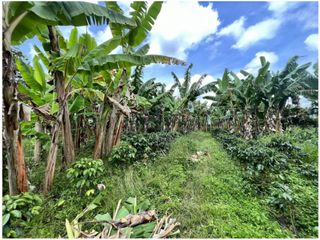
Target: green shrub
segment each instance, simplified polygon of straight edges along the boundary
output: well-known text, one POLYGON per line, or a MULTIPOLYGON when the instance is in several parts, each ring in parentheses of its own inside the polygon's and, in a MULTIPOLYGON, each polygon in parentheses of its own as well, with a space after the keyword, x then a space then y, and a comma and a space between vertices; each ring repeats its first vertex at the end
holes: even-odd
POLYGON ((23 227, 25 227, 30 220, 35 216, 39 214, 42 207, 42 200, 39 195, 30 192, 26 192, 19 195, 13 196, 6 195, 3 197, 2 214, 2 220, 3 232, 4 236, 9 237, 17 237, 22 234, 23 227))
POLYGON ((275 214, 280 221, 289 228, 299 237, 313 237, 317 236, 316 229, 318 222, 317 214, 318 210, 317 203, 317 188, 318 182, 317 157, 318 153, 317 144, 317 133, 316 129, 310 129, 292 128, 282 134, 272 134, 261 136, 257 139, 249 140, 249 141, 220 129, 216 129, 212 131, 212 135, 219 140, 227 152, 239 160, 243 164, 246 171, 246 176, 254 188, 260 193, 265 195, 268 203, 275 214))
POLYGON ((271 187, 270 190, 270 195, 267 201, 269 204, 277 209, 282 210, 287 209, 292 203, 293 205, 294 200, 292 191, 288 185, 281 183, 277 182, 273 182, 271 187))
POLYGON ((137 149, 127 142, 126 141, 122 141, 119 145, 113 148, 111 153, 110 160, 115 163, 131 163, 135 161, 136 159, 136 157, 137 149))
POLYGON ((86 195, 92 195, 97 187, 97 184, 101 183, 101 179, 103 178, 104 172, 104 166, 102 160, 95 160, 88 158, 81 158, 81 159, 77 161, 66 171, 67 173, 67 178, 70 180, 71 184, 76 191, 82 193, 87 190, 86 195))
POLYGON ((301 151, 299 150, 301 149, 295 146, 294 146, 292 142, 284 136, 280 137, 278 136, 273 138, 272 138, 269 144, 266 145, 269 147, 274 148, 289 155, 294 156, 297 152, 301 151))
POLYGON ((136 134, 128 134, 124 136, 124 140, 131 144, 137 151, 136 158, 139 159, 150 158, 154 158, 161 154, 165 153, 169 150, 170 144, 178 135, 179 137, 179 133, 171 132, 152 132, 154 133, 136 134))

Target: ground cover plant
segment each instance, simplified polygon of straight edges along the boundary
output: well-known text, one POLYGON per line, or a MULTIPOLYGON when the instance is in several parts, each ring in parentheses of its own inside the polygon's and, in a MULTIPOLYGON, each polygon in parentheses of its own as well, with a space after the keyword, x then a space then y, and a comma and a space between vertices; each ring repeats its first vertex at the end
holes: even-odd
POLYGON ((228 14, 217 14, 226 3, 190 2, 114 2, 9 2, 2 3, 3 13, 3 102, 2 234, 3 238, 318 238, 318 62, 314 54, 316 34, 312 34, 302 41, 306 33, 310 34, 315 22, 311 10, 318 7, 313 3, 291 3, 257 2, 253 11, 247 3, 231 3, 240 7, 228 7, 228 14), (280 32, 285 28, 295 32, 278 34, 275 43, 262 51, 263 41, 270 41, 268 23, 273 23, 280 32), (208 22, 216 24, 215 31, 202 37, 202 32, 208 22), (232 19, 227 17, 235 8, 242 17, 227 26, 232 19), (239 38, 229 49, 226 37, 239 38), (252 53, 251 45, 258 47, 254 58, 246 63, 252 53), (263 22, 248 23, 258 13, 263 22), (271 12, 272 20, 259 14, 266 11, 271 12), (177 22, 183 22, 183 35, 177 27, 177 22), (290 35, 290 41, 281 42, 283 37, 290 35), (297 41, 304 43, 307 47, 295 46, 297 41), (287 13, 288 17, 284 25, 281 19, 287 13), (313 22, 303 27, 302 20, 313 22), (288 27, 293 22, 302 27, 288 27), (307 18, 302 14, 307 9, 307 18))

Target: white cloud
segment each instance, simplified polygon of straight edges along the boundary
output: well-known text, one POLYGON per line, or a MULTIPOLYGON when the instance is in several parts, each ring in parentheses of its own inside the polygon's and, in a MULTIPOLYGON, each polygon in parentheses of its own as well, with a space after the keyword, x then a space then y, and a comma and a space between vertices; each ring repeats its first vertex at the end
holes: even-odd
POLYGON ((122 1, 117 1, 117 2, 119 6, 123 11, 125 16, 130 16, 130 13, 129 15, 131 8, 130 9, 131 1, 120 0, 122 1))
POLYGON ((243 15, 241 18, 235 21, 229 25, 221 29, 217 34, 219 36, 234 36, 232 37, 237 38, 239 37, 243 34, 245 30, 244 27, 244 23, 246 19, 243 15))
POLYGON ((84 0, 84 2, 88 2, 91 3, 99 5, 97 4, 99 4, 98 1, 86 0, 84 0))
POLYGON ((180 58, 185 60, 187 56, 187 50, 191 49, 192 47, 216 32, 219 24, 220 24, 217 11, 213 10, 211 3, 206 7, 200 5, 194 1, 186 1, 182 2, 174 1, 168 1, 163 4, 161 11, 150 34, 150 49, 149 53, 158 54, 163 54, 180 58))
POLYGON ((241 72, 237 72, 236 75, 239 79, 244 79, 245 77, 241 72))
POLYGON ((273 1, 269 3, 268 10, 273 12, 273 16, 257 23, 248 27, 249 28, 244 28, 245 17, 242 17, 235 21, 231 24, 220 30, 217 36, 231 36, 235 38, 237 42, 231 48, 240 49, 246 49, 255 44, 261 41, 273 39, 276 35, 282 23, 288 20, 304 21, 306 25, 310 25, 306 18, 310 18, 309 14, 299 14, 302 16, 296 16, 296 12, 295 9, 301 5, 297 2, 273 1))
POLYGON ((281 15, 286 12, 297 7, 299 4, 298 2, 294 2, 280 1, 271 1, 273 2, 269 2, 269 5, 268 10, 272 11, 276 15, 281 15))
POLYGON ((254 58, 246 65, 244 69, 248 72, 253 73, 251 74, 256 74, 258 70, 261 66, 260 60, 260 56, 264 56, 269 63, 270 61, 270 67, 272 68, 273 65, 278 62, 279 58, 274 52, 268 52, 262 51, 256 53, 254 58))
POLYGON ((104 30, 101 30, 96 33, 95 36, 94 36, 96 40, 98 45, 112 38, 112 34, 110 29, 107 25, 104 30))
MULTIPOLYGON (((206 7, 200 5, 196 2, 181 2, 172 1, 163 3, 161 11, 149 36, 150 48, 149 53, 158 54, 162 54, 183 59, 185 60, 187 56, 187 51, 200 42, 216 32, 217 28, 220 23, 218 19, 218 13, 212 9, 212 4, 210 4, 206 7)), ((109 27, 108 26, 103 30, 101 30, 94 34, 85 27, 78 27, 79 34, 87 32, 96 39, 97 43, 100 44, 106 41, 112 37, 112 35, 109 27)), ((130 8, 130 2, 126 1, 118 1, 119 6, 124 10, 125 15, 129 16, 130 8)), ((71 26, 60 27, 60 29, 65 38, 68 38, 73 27, 71 26)), ((112 52, 120 52, 120 47, 117 50, 112 52)))
POLYGON ((318 34, 312 34, 310 35, 306 38, 304 42, 309 50, 313 51, 317 51, 318 49, 318 34))
POLYGON ((299 26, 301 26, 301 24, 304 29, 318 29, 318 8, 315 6, 316 2, 309 2, 307 5, 302 8, 299 8, 299 10, 295 12, 295 13, 288 16, 291 21, 297 21, 299 26))
POLYGON ((240 37, 238 41, 231 47, 238 49, 245 49, 252 45, 253 45, 260 41, 272 39, 276 34, 281 24, 281 22, 279 19, 275 19, 271 18, 260 22, 247 28, 240 37))
POLYGON ((278 18, 282 21, 292 21, 299 25, 300 28, 309 29, 313 29, 318 27, 318 11, 315 2, 310 2, 306 3, 298 2, 276 1, 271 1, 273 2, 269 2, 269 6, 268 9, 273 12, 274 16, 278 18))

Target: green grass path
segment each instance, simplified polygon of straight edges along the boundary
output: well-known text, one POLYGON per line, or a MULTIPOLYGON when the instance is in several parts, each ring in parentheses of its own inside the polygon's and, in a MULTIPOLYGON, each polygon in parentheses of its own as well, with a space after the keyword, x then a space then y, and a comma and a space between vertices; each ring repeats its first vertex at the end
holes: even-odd
POLYGON ((138 162, 133 165, 123 168, 110 166, 107 181, 108 198, 105 203, 105 209, 112 210, 119 199, 125 199, 130 196, 136 196, 140 199, 148 199, 161 214, 166 211, 173 212, 173 216, 181 223, 180 229, 181 233, 179 237, 188 238, 208 238, 227 237, 231 238, 290 237, 291 233, 281 228, 279 224, 269 216, 267 206, 250 192, 248 184, 243 179, 243 172, 237 162, 231 159, 215 139, 211 137, 209 133, 195 132, 179 138, 172 145, 169 153, 153 161, 138 162), (208 151, 209 156, 204 157, 198 162, 192 162, 189 157, 197 151, 208 151))

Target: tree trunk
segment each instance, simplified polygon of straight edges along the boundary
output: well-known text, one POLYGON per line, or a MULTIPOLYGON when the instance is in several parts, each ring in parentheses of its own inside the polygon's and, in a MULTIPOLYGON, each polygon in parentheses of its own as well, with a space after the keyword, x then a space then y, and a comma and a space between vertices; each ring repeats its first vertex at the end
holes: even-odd
POLYGON ((281 121, 282 119, 282 111, 280 110, 279 109, 276 113, 276 132, 281 133, 283 132, 283 126, 281 121))
POLYGON ((253 137, 252 132, 252 117, 250 113, 245 113, 244 126, 244 137, 247 139, 251 139, 253 137))
POLYGON ((80 148, 81 134, 81 130, 83 123, 82 124, 83 119, 83 115, 81 114, 79 114, 77 118, 76 124, 75 137, 75 141, 74 139, 75 145, 75 151, 78 152, 80 148))
POLYGON ((271 108, 268 108, 267 113, 266 111, 265 122, 263 129, 266 132, 275 132, 276 130, 276 124, 275 122, 276 118, 274 114, 274 113, 271 108))
MULTIPOLYGON (((34 152, 34 160, 35 162, 39 162, 41 154, 42 146, 41 140, 37 139, 35 143, 34 152)), ((35 124, 35 131, 40 133, 44 130, 42 130, 42 126, 40 122, 38 120, 35 124)))
POLYGON ((105 150, 105 143, 104 145, 106 134, 106 129, 111 109, 110 103, 108 101, 108 97, 106 92, 105 94, 103 104, 100 109, 100 116, 98 120, 96 131, 96 138, 93 156, 94 159, 101 159, 105 150))
MULTIPOLYGON (((111 153, 114 142, 116 132, 116 126, 119 116, 118 114, 119 110, 117 106, 113 103, 112 104, 112 111, 109 120, 108 128, 106 136, 105 147, 104 146, 103 156, 107 156, 111 153)), ((126 69, 123 69, 123 71, 121 75, 119 83, 119 87, 115 90, 114 94, 114 98, 116 102, 121 102, 121 93, 123 89, 124 85, 124 82, 127 76, 126 69)))
MULTIPOLYGON (((54 69, 53 74, 55 80, 55 84, 56 90, 58 97, 59 108, 61 109, 64 104, 66 106, 63 108, 62 117, 62 124, 63 142, 64 140, 63 148, 64 158, 67 165, 71 164, 74 160, 75 156, 74 150, 74 146, 72 136, 71 126, 68 107, 66 96, 68 93, 66 89, 64 76, 62 72, 54 69)), ((59 55, 60 55, 60 50, 57 36, 56 31, 52 26, 48 26, 51 49, 59 55)))
POLYGON ((175 119, 174 124, 172 131, 174 131, 174 132, 178 130, 179 126, 179 117, 178 115, 175 119))
POLYGON ((48 156, 47 162, 47 166, 45 175, 44 188, 43 190, 46 195, 50 190, 52 186, 54 177, 55 167, 56 162, 57 154, 59 139, 59 131, 62 123, 64 108, 60 109, 59 110, 56 121, 53 128, 52 133, 51 143, 48 156))
POLYGON ((117 120, 117 114, 118 110, 116 106, 114 104, 112 110, 109 120, 108 129, 109 130, 107 130, 105 146, 105 153, 104 151, 103 155, 108 155, 111 153, 112 149, 114 136, 117 120))
MULTIPOLYGON (((66 96, 67 94, 65 90, 65 80, 61 71, 55 70, 52 72, 53 78, 54 76, 56 90, 58 97, 59 109, 55 123, 52 131, 52 135, 50 148, 47 161, 47 166, 45 176, 44 186, 44 190, 43 190, 45 194, 49 192, 52 186, 53 182, 58 148, 60 127, 62 127, 62 132, 64 141, 63 148, 63 158, 66 165, 71 164, 74 159, 74 147, 72 138, 71 127, 67 102, 66 96)), ((55 30, 52 26, 48 26, 51 49, 59 55, 60 55, 60 51, 57 36, 55 30)))
POLYGON ((16 195, 22 192, 28 191, 27 176, 23 153, 22 136, 21 136, 19 120, 20 105, 17 98, 17 83, 15 80, 15 70, 14 61, 11 50, 11 41, 10 36, 7 32, 8 27, 4 20, 3 22, 3 70, 3 84, 4 126, 4 133, 7 152, 8 177, 9 179, 9 191, 10 195, 16 195))
POLYGON ((63 132, 63 138, 64 142, 63 149, 64 157, 66 161, 66 164, 67 166, 74 162, 75 157, 75 154, 73 141, 72 136, 72 131, 70 119, 69 114, 70 116, 67 104, 67 100, 64 101, 66 101, 66 105, 64 109, 63 118, 62 128, 63 132))
POLYGON ((101 159, 102 155, 103 142, 105 138, 105 129, 107 122, 105 121, 99 123, 98 129, 96 133, 96 138, 93 156, 94 159, 101 159))
POLYGON ((117 125, 115 138, 113 142, 114 147, 115 146, 119 144, 121 139, 121 136, 124 125, 124 117, 122 113, 120 113, 120 116, 119 116, 117 125))
POLYGON ((132 119, 133 123, 132 122, 133 125, 133 132, 135 132, 136 134, 137 130, 137 114, 135 114, 132 116, 133 120, 132 119))

